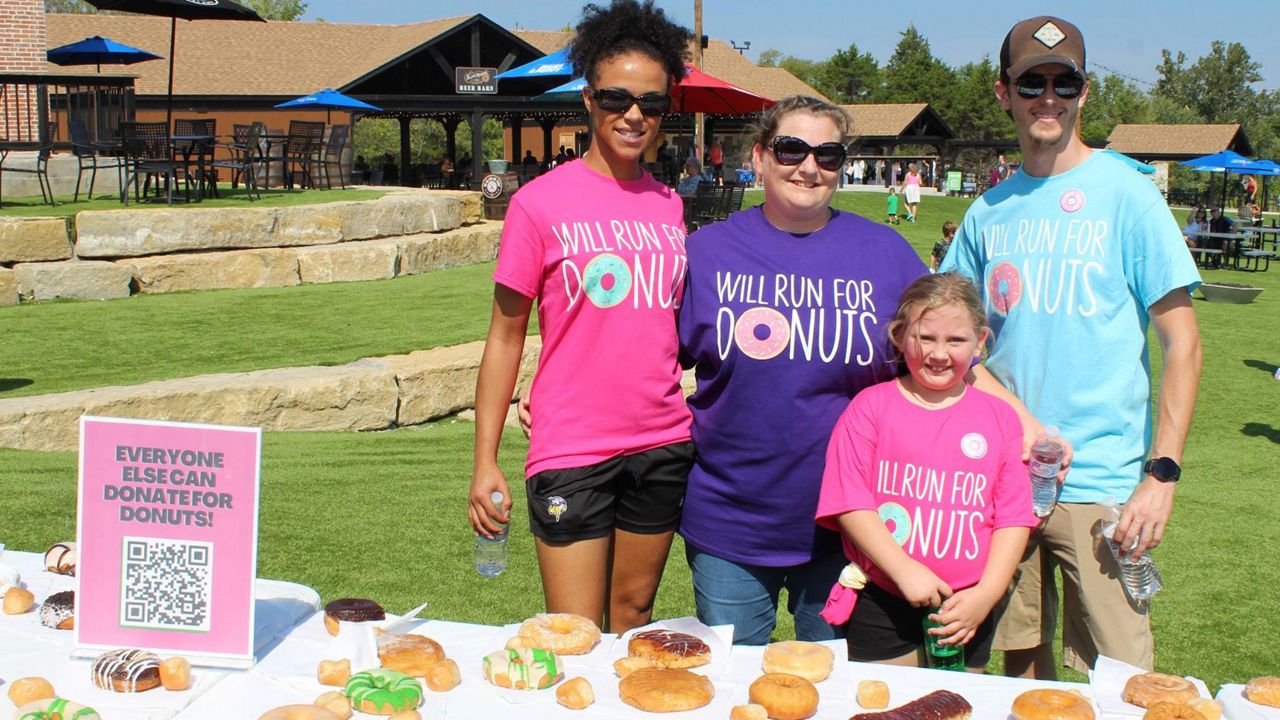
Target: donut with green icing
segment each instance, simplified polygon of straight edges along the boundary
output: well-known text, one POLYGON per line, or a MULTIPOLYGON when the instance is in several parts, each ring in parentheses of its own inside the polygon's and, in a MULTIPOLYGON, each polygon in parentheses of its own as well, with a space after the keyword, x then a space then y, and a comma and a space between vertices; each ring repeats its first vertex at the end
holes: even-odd
POLYGON ((60 698, 46 698, 29 703, 17 709, 14 716, 15 720, 102 720, 101 716, 94 709, 60 698))
POLYGON ((361 712, 372 714, 389 715, 415 709, 421 704, 423 693, 421 684, 409 676, 396 671, 383 669, 375 669, 352 674, 345 687, 345 695, 351 700, 353 707, 361 712))
POLYGON ((550 650, 535 648, 506 649, 493 652, 483 658, 483 675, 486 680, 500 687, 521 690, 533 690, 549 688, 563 678, 563 669, 556 654, 550 650))

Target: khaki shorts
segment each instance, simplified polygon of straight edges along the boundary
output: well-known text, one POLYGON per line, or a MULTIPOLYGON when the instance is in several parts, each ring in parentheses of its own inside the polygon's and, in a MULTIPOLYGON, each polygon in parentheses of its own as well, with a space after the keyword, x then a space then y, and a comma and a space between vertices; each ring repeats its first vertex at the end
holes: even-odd
POLYGON ((1097 504, 1059 503, 1041 529, 1033 533, 1026 553, 1016 572, 1009 593, 999 608, 994 647, 1000 650, 1028 649, 1053 643, 1058 607, 1055 567, 1061 570, 1063 585, 1063 631, 1064 665, 1086 673, 1101 654, 1150 670, 1153 666, 1153 644, 1147 607, 1134 604, 1128 597, 1119 578, 1117 563, 1099 533, 1109 518, 1107 509, 1097 504))

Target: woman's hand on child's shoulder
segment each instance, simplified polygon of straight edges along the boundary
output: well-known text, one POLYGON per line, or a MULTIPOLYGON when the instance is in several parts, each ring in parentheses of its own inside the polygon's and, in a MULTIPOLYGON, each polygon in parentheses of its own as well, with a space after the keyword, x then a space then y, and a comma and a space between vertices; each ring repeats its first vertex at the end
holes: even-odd
POLYGON ((910 563, 906 563, 893 578, 904 598, 915 607, 939 607, 944 599, 952 595, 951 587, 925 565, 913 559, 910 563))

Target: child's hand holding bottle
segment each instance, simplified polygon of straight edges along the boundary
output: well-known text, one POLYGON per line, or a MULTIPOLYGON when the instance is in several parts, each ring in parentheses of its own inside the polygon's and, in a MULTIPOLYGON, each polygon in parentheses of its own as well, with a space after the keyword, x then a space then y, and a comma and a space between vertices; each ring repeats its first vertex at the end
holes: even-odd
POLYGON ((989 615, 1002 596, 1002 592, 985 588, 980 584, 957 592, 943 602, 939 611, 930 618, 944 626, 934 633, 943 644, 965 645, 972 639, 978 628, 989 615))

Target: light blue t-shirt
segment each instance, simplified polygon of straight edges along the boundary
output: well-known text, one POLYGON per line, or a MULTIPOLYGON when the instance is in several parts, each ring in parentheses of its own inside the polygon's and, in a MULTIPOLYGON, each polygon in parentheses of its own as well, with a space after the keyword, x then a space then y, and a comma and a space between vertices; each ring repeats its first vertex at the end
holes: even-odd
POLYGON ((1041 179, 1021 171, 980 196, 969 209, 940 271, 956 270, 979 283, 995 342, 985 366, 1045 424, 1057 424, 1076 452, 1060 498, 1066 502, 1098 502, 1110 497, 1123 503, 1140 480, 1151 435, 1150 380, 1147 340, 1150 307, 1173 290, 1191 292, 1201 281, 1177 224, 1153 183, 1113 156, 1095 151, 1084 163, 1064 173, 1041 179))

